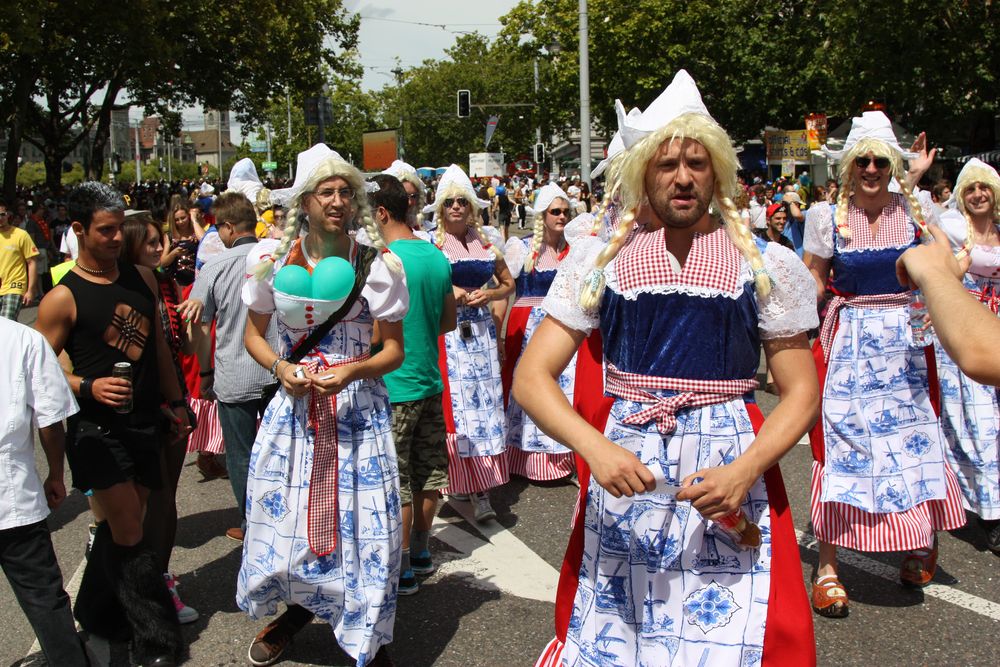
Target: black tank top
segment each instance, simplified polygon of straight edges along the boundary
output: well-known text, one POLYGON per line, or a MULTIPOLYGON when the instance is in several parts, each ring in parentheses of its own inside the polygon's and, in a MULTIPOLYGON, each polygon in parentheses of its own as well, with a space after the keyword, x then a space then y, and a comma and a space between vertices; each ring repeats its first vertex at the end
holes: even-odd
POLYGON ((100 423, 126 423, 131 426, 148 426, 156 423, 161 398, 156 355, 156 327, 160 326, 155 309, 155 297, 134 265, 119 262, 119 277, 113 284, 93 284, 70 270, 61 281, 72 293, 76 306, 76 322, 67 340, 65 349, 73 364, 75 375, 95 378, 111 376, 114 363, 127 362, 132 365, 133 409, 129 415, 118 415, 113 408, 92 399, 79 398, 81 417, 100 423))

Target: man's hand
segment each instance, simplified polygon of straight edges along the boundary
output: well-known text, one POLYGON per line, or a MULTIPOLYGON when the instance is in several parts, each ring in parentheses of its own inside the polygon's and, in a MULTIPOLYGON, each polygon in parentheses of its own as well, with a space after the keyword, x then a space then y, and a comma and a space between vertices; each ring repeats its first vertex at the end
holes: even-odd
POLYGON ((476 307, 484 305, 491 300, 491 290, 485 289, 477 289, 467 294, 465 305, 471 307, 476 307))
POLYGON ((279 372, 279 378, 283 387, 288 395, 294 398, 302 397, 308 394, 313 385, 313 380, 308 376, 305 368, 289 363, 285 363, 279 372), (304 374, 302 377, 297 376, 296 371, 301 367, 304 374))
POLYGON ((700 470, 686 477, 682 482, 682 489, 676 496, 677 501, 691 501, 694 508, 707 519, 714 520, 733 513, 740 508, 756 478, 738 459, 730 464, 700 470), (695 482, 699 477, 701 481, 695 482))
POLYGON ((66 497, 66 489, 61 475, 57 477, 49 476, 43 483, 43 487, 48 507, 52 510, 57 509, 62 503, 66 497))
POLYGON ((652 472, 631 452, 609 441, 606 446, 600 448, 596 455, 585 457, 595 480, 613 496, 617 498, 623 495, 630 497, 637 493, 642 493, 654 490, 656 485, 652 472))
POLYGON ((116 377, 103 377, 94 379, 91 388, 92 394, 94 399, 103 404, 115 407, 123 406, 130 398, 132 394, 132 385, 130 381, 124 378, 116 377))
POLYGON ((460 306, 466 305, 469 297, 469 292, 462 288, 455 286, 453 289, 453 293, 455 297, 456 304, 460 306))
POLYGON ((936 148, 928 152, 927 147, 927 140, 925 131, 918 134, 910 148, 910 152, 917 153, 918 157, 908 160, 907 180, 912 189, 929 169, 933 163, 937 152, 936 148))
POLYGON ((312 385, 318 392, 321 396, 334 395, 339 393, 353 381, 353 365, 347 365, 326 369, 320 374, 312 374, 307 371, 307 375, 312 381, 312 385))
POLYGON ((199 299, 189 299, 177 305, 177 313, 183 318, 185 322, 191 322, 200 323, 204 307, 204 305, 199 299))
POLYGON ((34 298, 32 291, 25 291, 22 295, 21 299, 23 307, 28 307, 32 305, 34 298))
POLYGON ((896 275, 900 284, 911 289, 920 289, 928 280, 941 279, 954 279, 961 280, 971 263, 970 257, 966 256, 959 262, 952 253, 948 238, 944 231, 936 226, 927 227, 934 238, 933 242, 924 244, 908 249, 898 259, 896 265, 896 275))

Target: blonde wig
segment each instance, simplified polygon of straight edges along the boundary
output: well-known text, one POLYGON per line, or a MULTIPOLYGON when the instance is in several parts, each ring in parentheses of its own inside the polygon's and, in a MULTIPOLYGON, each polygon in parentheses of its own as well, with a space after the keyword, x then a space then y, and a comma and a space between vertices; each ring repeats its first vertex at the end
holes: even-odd
POLYGON ((333 157, 329 157, 322 160, 312 172, 302 188, 290 201, 286 218, 287 222, 279 244, 272 255, 265 258, 253 268, 253 272, 258 280, 266 279, 273 269, 274 264, 288 253, 294 240, 298 238, 302 221, 306 215, 301 206, 304 197, 314 192, 320 183, 335 177, 343 178, 354 192, 352 199, 354 215, 349 227, 344 230, 356 229, 359 224, 364 227, 373 246, 382 254, 383 260, 391 272, 396 275, 402 275, 402 261, 387 248, 379 227, 372 216, 366 193, 363 176, 359 170, 346 162, 333 157))
MULTIPOLYGON (((531 246, 530 250, 524 262, 523 271, 527 274, 533 271, 536 263, 541 254, 543 243, 545 226, 544 221, 546 211, 537 211, 534 216, 533 223, 533 232, 531 246)), ((569 201, 561 197, 555 197, 549 205, 549 209, 556 201, 564 201, 569 208, 569 201)))
MULTIPOLYGON (((686 113, 675 118, 658 130, 645 137, 622 155, 622 161, 609 165, 606 189, 624 214, 618 227, 614 229, 608 244, 597 256, 594 268, 588 275, 580 297, 580 306, 589 310, 598 307, 605 285, 603 270, 622 248, 629 236, 639 207, 646 203, 645 180, 646 167, 665 141, 673 142, 689 139, 699 142, 705 147, 710 156, 715 177, 715 187, 711 206, 720 213, 730 240, 747 260, 754 274, 755 285, 758 296, 763 297, 770 293, 771 281, 764 268, 762 256, 747 225, 741 220, 733 200, 739 188, 736 176, 739 165, 736 153, 726 132, 712 119, 702 114, 686 113)), ((595 215, 599 221, 604 211, 598 210, 595 215)))
POLYGON ((1000 179, 995 171, 985 166, 971 164, 963 168, 955 185, 955 194, 959 211, 964 217, 967 224, 965 241, 957 256, 960 258, 971 251, 973 244, 974 228, 972 218, 965 206, 964 198, 966 190, 978 183, 982 184, 991 190, 993 198, 993 209, 992 213, 994 224, 1000 223, 1000 179))
POLYGON ((850 197, 854 190, 854 173, 855 159, 870 152, 876 157, 884 157, 890 160, 890 176, 896 179, 907 202, 912 216, 922 234, 929 235, 925 222, 921 205, 906 182, 902 155, 883 140, 866 137, 861 139, 844 154, 839 165, 839 189, 835 212, 835 224, 837 232, 843 239, 850 240, 851 234, 848 224, 848 208, 850 197))
POLYGON ((445 243, 446 225, 444 214, 444 201, 449 198, 465 198, 468 202, 468 218, 467 225, 473 227, 484 248, 490 248, 497 259, 503 259, 504 255, 486 236, 482 227, 481 210, 476 197, 470 195, 466 189, 458 184, 451 184, 443 192, 439 193, 435 202, 435 219, 438 223, 435 232, 435 243, 438 247, 443 249, 445 243))

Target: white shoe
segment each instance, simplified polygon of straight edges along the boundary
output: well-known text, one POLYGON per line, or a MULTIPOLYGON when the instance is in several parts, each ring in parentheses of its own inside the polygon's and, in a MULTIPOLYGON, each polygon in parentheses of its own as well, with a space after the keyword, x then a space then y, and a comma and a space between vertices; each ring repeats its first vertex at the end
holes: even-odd
POLYGON ((475 520, 478 522, 485 522, 496 518, 496 514, 491 505, 488 492, 470 494, 471 503, 473 503, 475 520))
POLYGON ((180 624, 186 624, 194 622, 198 620, 199 614, 195 609, 188 606, 180 599, 176 589, 178 585, 175 577, 169 573, 164 573, 164 578, 173 601, 177 614, 178 620, 180 624))

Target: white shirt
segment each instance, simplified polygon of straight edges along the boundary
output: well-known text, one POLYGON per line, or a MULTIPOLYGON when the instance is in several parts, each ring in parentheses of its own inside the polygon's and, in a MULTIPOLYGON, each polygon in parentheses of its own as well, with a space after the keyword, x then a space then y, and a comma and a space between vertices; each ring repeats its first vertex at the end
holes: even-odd
POLYGON ((71 228, 67 228, 66 233, 64 234, 60 245, 59 252, 64 256, 68 254, 74 262, 78 259, 79 251, 78 240, 71 228))
POLYGON ((9 369, 7 381, 0 383, 0 530, 33 524, 44 519, 49 513, 40 476, 35 467, 34 444, 34 429, 52 425, 78 412, 79 408, 54 352, 42 335, 30 328, 5 318, 0 318, 0 368, 9 369))
POLYGON ((754 198, 749 205, 749 212, 750 222, 753 229, 766 229, 767 225, 766 206, 759 204, 754 198))

